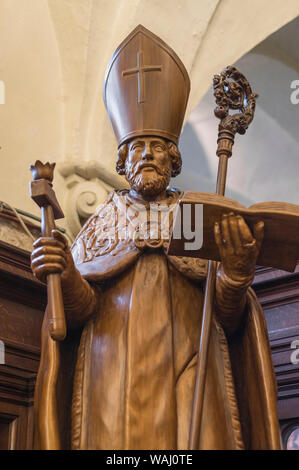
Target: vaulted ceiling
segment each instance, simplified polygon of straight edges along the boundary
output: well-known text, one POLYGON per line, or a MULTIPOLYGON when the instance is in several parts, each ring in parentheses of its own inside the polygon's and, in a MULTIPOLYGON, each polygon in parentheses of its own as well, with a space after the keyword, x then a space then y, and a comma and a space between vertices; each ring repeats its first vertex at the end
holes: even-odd
MULTIPOLYGON (((94 165, 96 178, 101 177, 101 172, 115 174, 116 144, 102 100, 102 86, 106 67, 114 50, 136 25, 141 23, 167 42, 181 58, 190 74, 192 86, 187 117, 192 113, 182 141, 185 164, 185 179, 176 183, 185 185, 187 177, 195 190, 200 175, 207 184, 204 188, 214 189, 215 171, 215 121, 208 122, 213 106, 213 98, 207 93, 212 76, 228 64, 239 60, 245 74, 260 95, 256 119, 247 135, 239 138, 234 151, 241 153, 241 146, 247 144, 261 128, 259 122, 263 121, 269 125, 262 131, 270 133, 259 137, 250 147, 255 159, 245 177, 241 177, 238 165, 245 161, 234 156, 230 175, 239 174, 228 184, 236 194, 243 193, 245 199, 252 200, 248 191, 256 180, 254 170, 259 174, 258 163, 266 150, 270 153, 279 149, 278 131, 288 133, 291 142, 290 126, 285 125, 288 108, 281 113, 285 117, 279 122, 273 113, 273 106, 286 107, 286 101, 278 102, 272 94, 269 101, 267 93, 278 77, 278 66, 284 67, 288 81, 295 69, 258 48, 247 54, 271 34, 299 15, 299 0, 287 0, 282 8, 280 0, 131 0, 2 0, 0 6, 0 78, 6 86, 6 104, 0 106, 1 134, 1 152, 0 199, 36 214, 38 210, 28 196, 29 166, 36 158, 61 162, 77 161, 83 174, 88 173, 91 180, 90 162, 98 162, 99 166, 94 165), (192 158, 189 157, 191 145, 202 146, 202 158, 197 150, 192 158), (189 151, 184 142, 188 130, 194 135, 189 140, 189 151), (266 70, 272 70, 268 86, 266 70), (200 166, 193 167, 199 159, 200 166), (271 128, 271 118, 275 122, 271 128), (195 125, 199 119, 201 126, 195 125)), ((272 49, 278 48, 277 44, 296 60, 298 51, 285 34, 272 43, 272 49)), ((65 181, 57 172, 55 185, 62 204, 66 191, 65 181)), ((283 145, 280 152, 291 154, 283 145)), ((297 35, 295 25, 292 34, 297 35)), ((288 94, 289 82, 285 86, 288 94)), ((276 176, 275 185, 280 184, 276 176)))
MULTIPOLYGON (((299 54, 297 45, 299 41, 299 18, 296 18, 263 41, 233 64, 248 78, 253 90, 259 94, 254 119, 245 136, 236 136, 233 155, 229 162, 227 196, 237 199, 246 204, 262 201, 273 200, 299 203, 299 186, 298 182, 299 166, 299 105, 291 102, 292 89, 290 84, 295 80, 299 80, 299 54)), ((184 156, 184 172, 174 183, 185 188, 214 191, 218 160, 215 154, 216 148, 218 120, 214 116, 213 112, 215 105, 212 88, 211 87, 193 111, 185 127, 181 140, 181 149, 184 156)))

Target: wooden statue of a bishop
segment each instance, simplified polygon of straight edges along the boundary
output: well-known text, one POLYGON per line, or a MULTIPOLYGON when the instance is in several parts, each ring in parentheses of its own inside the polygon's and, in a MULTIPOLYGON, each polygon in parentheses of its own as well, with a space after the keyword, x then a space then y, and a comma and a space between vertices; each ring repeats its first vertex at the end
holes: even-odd
MULTIPOLYGON (((36 240, 32 256, 32 270, 41 281, 53 273, 61 273, 61 285, 68 331, 66 339, 60 342, 52 339, 49 333, 49 319, 46 311, 42 334, 42 354, 35 395, 35 435, 36 449, 187 449, 192 410, 207 264, 203 259, 167 256, 167 238, 161 220, 169 215, 182 193, 178 189, 168 189, 170 178, 180 174, 182 161, 177 147, 190 89, 189 77, 182 62, 170 47, 144 27, 138 26, 115 51, 107 70, 104 87, 104 101, 118 144, 117 172, 125 176, 131 190, 114 191, 82 228, 70 250, 64 237, 53 229, 51 237, 43 237, 36 240)), ((276 386, 263 311, 250 287, 253 279, 256 261, 263 238, 263 225, 258 223, 251 232, 243 218, 230 214, 220 219, 217 231, 217 242, 223 257, 217 275, 200 436, 197 449, 279 449, 279 433, 276 409, 276 386)))

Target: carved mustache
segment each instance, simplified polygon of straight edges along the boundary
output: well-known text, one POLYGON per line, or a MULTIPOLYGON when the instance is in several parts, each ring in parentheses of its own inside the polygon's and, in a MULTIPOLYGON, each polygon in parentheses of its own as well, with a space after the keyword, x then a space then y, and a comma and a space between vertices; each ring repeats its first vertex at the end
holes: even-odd
POLYGON ((157 166, 152 163, 146 162, 141 162, 137 164, 134 170, 134 176, 138 174, 142 169, 147 167, 155 169, 158 174, 163 176, 162 172, 161 171, 157 166))

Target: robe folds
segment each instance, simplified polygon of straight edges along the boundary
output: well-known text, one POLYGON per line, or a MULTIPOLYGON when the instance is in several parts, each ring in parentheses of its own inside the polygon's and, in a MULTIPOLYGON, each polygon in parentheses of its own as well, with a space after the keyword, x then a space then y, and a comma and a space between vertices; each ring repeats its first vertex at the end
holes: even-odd
MULTIPOLYGON (((42 335, 42 354, 35 395, 35 448, 110 449, 187 449, 191 417, 202 315, 204 281, 206 274, 206 261, 166 256, 163 247, 153 249, 136 245, 131 237, 108 242, 99 236, 110 223, 112 212, 121 213, 124 201, 116 191, 87 223, 78 236, 73 247, 73 255, 77 268, 93 287, 101 289, 101 305, 81 328, 70 332, 64 342, 56 343, 49 337, 46 312, 42 335)), ((210 341, 202 425, 198 449, 279 449, 279 433, 276 409, 276 385, 264 315, 253 291, 249 288, 242 326, 229 339, 214 314, 210 341)))

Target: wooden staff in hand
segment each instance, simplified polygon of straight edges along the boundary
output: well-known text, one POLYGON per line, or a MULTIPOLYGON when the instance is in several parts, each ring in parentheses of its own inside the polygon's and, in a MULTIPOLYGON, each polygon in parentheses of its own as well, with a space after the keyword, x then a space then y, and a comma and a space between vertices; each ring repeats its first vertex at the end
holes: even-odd
MULTIPOLYGON (((216 194, 224 196, 225 192, 226 179, 228 159, 232 154, 232 147, 234 143, 234 138, 236 133, 243 134, 245 133, 254 116, 255 102, 258 95, 254 94, 246 78, 234 67, 228 66, 219 74, 213 77, 214 95, 216 99, 216 103, 215 116, 221 119, 219 126, 217 155, 219 159, 216 189, 216 194), (235 114, 229 115, 229 109, 237 111, 235 114)), ((207 367, 208 354, 216 278, 217 262, 213 261, 209 261, 207 278, 205 288, 205 293, 201 333, 198 357, 196 380, 188 449, 193 450, 198 449, 203 410, 203 405, 207 367)))
MULTIPOLYGON (((59 219, 64 217, 62 210, 56 198, 52 185, 55 163, 48 163, 44 164, 38 160, 30 168, 33 175, 33 180, 30 184, 30 194, 32 198, 38 205, 41 209, 41 232, 43 237, 52 237, 55 229, 55 219, 59 219)), ((53 340, 58 341, 62 341, 66 335, 66 326, 60 276, 59 273, 47 274, 47 293, 48 299, 49 325, 50 334, 53 340)))

